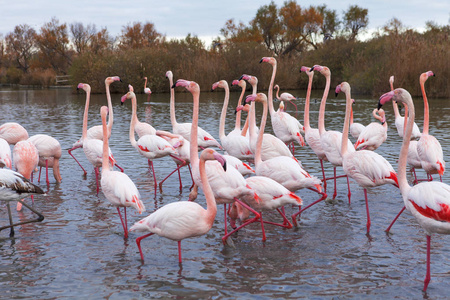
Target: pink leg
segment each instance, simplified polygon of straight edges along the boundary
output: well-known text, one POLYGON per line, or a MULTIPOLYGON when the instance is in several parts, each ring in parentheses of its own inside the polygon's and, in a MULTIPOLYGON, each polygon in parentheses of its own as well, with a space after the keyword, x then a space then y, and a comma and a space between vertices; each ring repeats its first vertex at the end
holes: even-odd
MULTIPOLYGON (((161 191, 162 189, 162 185, 164 181, 168 179, 171 175, 177 171, 179 172, 177 173, 180 174, 180 173, 179 169, 184 166, 182 165, 180 165, 176 168, 168 175, 159 183, 159 187, 161 191)), ((182 187, 181 184, 181 179, 180 175, 179 175, 180 179, 180 191, 182 187)))
POLYGON ((310 204, 304 208, 299 210, 298 212, 292 215, 292 220, 294 224, 294 226, 298 227, 297 220, 296 222, 296 217, 302 213, 304 211, 314 205, 326 199, 327 198, 327 194, 325 193, 321 193, 314 189, 310 188, 309 189, 314 191, 314 190, 318 192, 318 193, 322 195, 323 196, 319 199, 310 204))
POLYGON ((226 236, 227 234, 227 212, 226 205, 224 202, 224 218, 225 229, 224 231, 226 236))
POLYGON ((96 182, 96 187, 97 195, 98 197, 99 189, 99 181, 98 179, 99 175, 99 171, 98 167, 95 167, 94 170, 95 170, 96 182))
POLYGON ((148 160, 149 166, 150 167, 151 167, 153 175, 154 181, 154 186, 156 190, 157 184, 156 176, 155 174, 154 165, 152 161, 150 160, 148 160))
POLYGON ((403 207, 394 219, 389 226, 385 231, 386 233, 390 233, 389 232, 391 228, 398 218, 403 212, 406 208, 404 205, 403 207))
POLYGON ((192 182, 192 184, 190 188, 190 190, 193 188, 195 183, 194 182, 191 169, 190 164, 188 164, 188 167, 192 182))
POLYGON ((293 227, 293 226, 286 217, 284 212, 277 208, 277 210, 279 213, 283 218, 283 224, 277 223, 266 221, 263 222, 267 224, 283 227, 289 229, 293 227))
POLYGON ((40 182, 41 172, 42 167, 40 167, 39 170, 38 183, 40 182))
POLYGON ((123 220, 119 207, 117 207, 117 210, 123 227, 124 231, 124 238, 127 238, 128 236, 127 224, 126 213, 126 208, 124 208, 124 212, 125 220, 123 220))
POLYGON ((322 182, 323 182, 324 191, 326 194, 326 186, 327 188, 326 178, 323 165, 323 161, 321 158, 320 161, 322 172, 323 178, 322 182))
POLYGON ((118 169, 119 167, 119 169, 123 174, 124 170, 124 169, 116 163, 114 164, 118 169))
POLYGON ((226 235, 225 234, 222 238, 223 243, 225 244, 228 237, 242 228, 252 223, 257 221, 261 216, 260 214, 246 204, 239 200, 240 199, 235 198, 235 202, 236 201, 244 207, 249 210, 253 213, 255 214, 255 216, 254 218, 249 220, 226 235))
POLYGON ((88 175, 87 174, 86 170, 85 170, 79 162, 74 156, 71 152, 76 149, 79 148, 81 148, 81 145, 80 147, 76 147, 68 150, 69 155, 73 157, 72 158, 76 161, 83 171, 84 172, 84 176, 88 175))
POLYGON ((262 240, 263 242, 266 241, 266 236, 265 232, 264 223, 262 215, 262 212, 260 215, 260 221, 262 232, 262 240))
POLYGON ((141 257, 141 260, 144 261, 143 253, 141 247, 140 242, 141 244, 141 240, 154 234, 155 233, 150 233, 148 234, 147 234, 143 236, 139 237, 136 239, 136 243, 138 247, 141 257))
POLYGON ((417 177, 416 174, 415 168, 412 168, 413 174, 414 174, 414 178, 415 178, 413 183, 414 185, 418 183, 417 177))
POLYGON ((334 186, 333 201, 336 198, 337 194, 337 187, 336 178, 337 180, 336 173, 336 167, 334 167, 334 186))
POLYGON ((46 182, 48 187, 50 183, 49 182, 48 176, 49 178, 48 173, 48 159, 46 159, 46 182))
POLYGON ((367 221, 367 226, 366 224, 367 230, 367 234, 369 234, 370 230, 370 226, 371 224, 369 208, 368 204, 367 191, 368 190, 364 189, 365 200, 366 204, 367 221))
POLYGON ((351 205, 351 192, 349 178, 347 175, 348 194, 349 205, 350 203, 351 205))
POLYGON ((427 235, 427 267, 426 276, 424 282, 424 286, 423 291, 426 292, 428 285, 431 279, 430 270, 430 262, 431 254, 430 256, 431 240, 431 236, 427 235))
POLYGON ((182 263, 181 248, 181 241, 178 241, 178 251, 179 261, 180 265, 182 263))

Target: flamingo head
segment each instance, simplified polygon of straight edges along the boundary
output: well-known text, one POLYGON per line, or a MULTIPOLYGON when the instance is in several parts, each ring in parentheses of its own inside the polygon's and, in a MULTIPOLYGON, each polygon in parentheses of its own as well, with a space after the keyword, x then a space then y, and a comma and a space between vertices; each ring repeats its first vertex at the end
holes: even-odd
POLYGON ((384 94, 379 98, 378 109, 380 109, 386 102, 391 101, 395 101, 404 103, 405 102, 404 98, 408 97, 411 98, 411 96, 408 91, 402 88, 398 88, 396 89, 391 91, 384 94))
POLYGON ((256 85, 258 84, 258 80, 257 77, 251 75, 243 74, 240 78, 239 80, 244 80, 248 81, 251 85, 256 85))
POLYGON ((314 71, 310 69, 312 69, 312 68, 304 66, 303 65, 300 69, 300 72, 304 72, 309 76, 314 75, 314 71))
POLYGON ((336 96, 341 92, 345 93, 350 92, 350 85, 346 82, 342 82, 342 83, 337 86, 336 85, 335 94, 336 96))
POLYGON ((322 75, 327 76, 331 75, 331 72, 329 68, 325 66, 315 65, 310 69, 310 73, 312 71, 319 71, 322 75))
POLYGON ((394 76, 390 76, 389 81, 390 84, 393 84, 394 82, 394 76))
POLYGON ((250 109, 250 105, 248 104, 244 104, 246 105, 241 105, 237 106, 235 110, 235 115, 238 111, 242 111, 240 110, 244 111, 248 113, 250 109))
POLYGON ((233 80, 232 82, 232 86, 237 85, 239 85, 240 80, 233 80))
POLYGON ((129 84, 128 87, 130 92, 134 92, 134 90, 133 86, 129 84))
POLYGON ((111 84, 114 82, 118 81, 122 82, 122 81, 119 76, 110 76, 112 77, 107 77, 105 80, 105 85, 109 86, 111 84))
POLYGON ((185 87, 188 91, 193 92, 200 92, 200 88, 198 84, 196 82, 192 81, 184 80, 185 79, 180 79, 176 81, 172 87, 172 88, 180 86, 183 87, 185 87))
POLYGON ((133 93, 132 86, 130 90, 127 94, 126 94, 121 97, 121 105, 123 105, 123 104, 127 99, 131 99, 136 97, 134 91, 133 93))
POLYGON ((226 159, 220 154, 214 150, 210 148, 206 148, 208 149, 203 150, 200 156, 200 160, 206 161, 207 160, 217 160, 221 165, 224 171, 226 171, 227 168, 226 163, 226 159))
POLYGON ((352 104, 355 104, 356 103, 355 99, 350 99, 352 100, 352 104))
POLYGON ((85 83, 79 83, 77 87, 77 89, 83 89, 86 93, 90 93, 91 89, 90 85, 85 83))
POLYGON ((103 116, 106 117, 108 113, 108 107, 106 106, 102 106, 100 110, 100 113, 103 118, 103 116))
POLYGON ((250 95, 249 94, 246 98, 246 103, 251 102, 267 102, 267 96, 263 93, 259 93, 255 95, 254 94, 250 95))
POLYGON ((171 72, 170 70, 166 72, 165 75, 166 78, 171 79, 173 78, 173 75, 172 70, 171 72))
POLYGON ((276 59, 273 57, 263 57, 260 61, 260 63, 265 62, 271 64, 273 66, 275 66, 277 63, 276 59))
POLYGON ((432 76, 436 76, 435 75, 433 71, 429 71, 422 73, 420 76, 420 81, 421 83, 426 81, 428 78, 428 77, 432 76))
POLYGON ((214 91, 217 87, 221 88, 225 88, 224 89, 228 87, 228 83, 224 80, 219 80, 221 81, 215 82, 212 86, 212 91, 214 91))

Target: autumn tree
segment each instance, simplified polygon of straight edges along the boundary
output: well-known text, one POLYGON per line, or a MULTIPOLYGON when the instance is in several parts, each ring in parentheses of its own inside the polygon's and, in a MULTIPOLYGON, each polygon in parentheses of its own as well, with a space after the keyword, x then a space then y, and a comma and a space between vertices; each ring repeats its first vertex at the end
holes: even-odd
POLYGON ((278 16, 278 10, 276 5, 272 0, 271 3, 263 6, 259 8, 255 17, 250 23, 261 34, 263 41, 267 48, 273 50, 277 54, 281 54, 280 43, 281 37, 283 33, 283 29, 282 25, 278 16))
POLYGON ((341 23, 337 16, 337 14, 336 10, 329 10, 325 4, 322 5, 317 7, 317 9, 322 16, 323 20, 323 22, 321 26, 321 33, 323 36, 324 41, 329 39, 335 37, 339 29, 341 23))
POLYGON ((40 54, 42 58, 41 62, 44 67, 49 66, 55 70, 58 73, 66 74, 71 62, 71 52, 69 48, 69 37, 66 23, 60 25, 58 20, 56 18, 52 18, 52 20, 41 27, 41 33, 36 36, 36 43, 40 50, 40 54))
POLYGON ((122 32, 119 38, 120 46, 121 49, 129 48, 136 49, 140 48, 153 46, 158 44, 164 40, 164 36, 160 33, 156 31, 154 24, 149 22, 143 24, 140 22, 134 22, 133 25, 128 25, 123 27, 122 32))
POLYGON ((6 52, 12 60, 16 63, 17 67, 25 73, 27 73, 30 66, 30 61, 32 56, 35 52, 35 38, 36 34, 35 30, 26 24, 22 24, 15 27, 13 32, 9 33, 5 38, 6 48, 6 52))
POLYGON ((219 32, 224 36, 226 41, 231 43, 254 42, 259 42, 257 43, 263 42, 262 36, 256 28, 250 26, 246 26, 244 23, 240 22, 236 24, 233 18, 226 21, 224 27, 219 32))
POLYGON ((85 53, 87 51, 97 53, 107 49, 112 49, 115 40, 111 38, 106 28, 104 28, 97 32, 96 26, 91 24, 85 26, 81 23, 77 22, 70 24, 70 31, 72 36, 72 40, 75 47, 76 52, 79 54, 85 53))
POLYGON ((353 5, 345 12, 343 20, 344 28, 350 35, 350 40, 354 40, 358 34, 368 26, 369 19, 368 18, 368 9, 361 8, 356 5, 353 5))

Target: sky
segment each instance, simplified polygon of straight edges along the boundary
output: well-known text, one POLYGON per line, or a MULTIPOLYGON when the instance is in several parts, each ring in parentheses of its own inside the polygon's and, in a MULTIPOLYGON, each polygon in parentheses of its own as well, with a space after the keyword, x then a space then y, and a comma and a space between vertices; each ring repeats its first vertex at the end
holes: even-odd
MULTIPOLYGON (((197 36, 206 42, 210 42, 215 37, 220 36, 220 30, 228 19, 234 19, 236 23, 241 21, 247 25, 261 6, 269 4, 271 0, 249 0, 245 1, 191 0, 130 0, 126 1, 110 0, 83 0, 73 1, 51 0, 20 0, 10 1, 0 0, 1 7, 0 20, 0 34, 4 36, 14 30, 15 25, 28 24, 38 32, 41 27, 55 17, 62 23, 70 24, 78 21, 86 25, 95 23, 97 30, 106 27, 112 36, 118 36, 121 32, 123 26, 130 25, 134 22, 150 22, 154 24, 157 31, 165 35, 169 38, 184 38, 189 34, 197 36)), ((395 16, 408 28, 424 29, 426 21, 432 20, 441 25, 448 25, 450 20, 450 0, 384 0, 346 1, 336 0, 328 1, 296 0, 301 7, 326 4, 329 9, 335 9, 341 19, 344 11, 351 5, 356 5, 369 10, 369 30, 373 31, 382 26, 395 16)), ((274 1, 279 9, 285 3, 283 1, 274 1)))

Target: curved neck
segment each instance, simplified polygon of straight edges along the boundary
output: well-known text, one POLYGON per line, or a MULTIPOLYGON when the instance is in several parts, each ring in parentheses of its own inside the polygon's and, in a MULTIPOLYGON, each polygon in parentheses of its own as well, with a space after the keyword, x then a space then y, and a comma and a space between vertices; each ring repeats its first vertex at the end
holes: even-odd
POLYGON ((86 100, 84 113, 83 118, 82 136, 83 141, 87 136, 87 130, 88 114, 90 98, 90 92, 86 92, 86 100))
POLYGON ((106 119, 106 115, 104 114, 103 113, 101 117, 102 119, 103 141, 102 163, 102 173, 110 170, 109 163, 109 150, 107 128, 106 119))
POLYGON ((173 78, 171 77, 169 77, 170 89, 170 116, 171 122, 173 129, 177 124, 177 123, 175 115, 175 95, 174 97, 175 92, 173 87, 173 78))
POLYGON ((344 123, 342 135, 341 152, 341 156, 344 157, 348 152, 348 138, 350 118, 350 114, 352 107, 352 101, 350 93, 351 92, 347 90, 345 91, 346 99, 346 107, 344 123))
POLYGON ((309 79, 308 83, 308 87, 305 101, 304 118, 304 123, 305 131, 308 131, 311 127, 310 128, 309 115, 310 99, 312 86, 313 74, 309 75, 308 74, 309 79))
POLYGON ((350 125, 353 124, 353 110, 351 105, 350 110, 350 125))
POLYGON ((147 78, 145 78, 144 90, 147 86, 147 78))
POLYGON ((199 92, 192 92, 193 96, 193 114, 191 127, 190 140, 190 160, 191 164, 193 167, 198 165, 199 163, 198 150, 198 125, 199 103, 199 92))
POLYGON ((134 133, 135 126, 137 119, 136 114, 137 106, 136 101, 136 97, 134 96, 133 95, 131 99, 132 105, 132 114, 130 124, 129 138, 131 143, 134 148, 137 148, 137 142, 135 138, 135 131, 134 133))
POLYGON ((280 89, 278 85, 277 84, 274 88, 276 89, 276 99, 280 100, 279 92, 279 88, 280 89))
POLYGON ((396 101, 392 101, 393 107, 394 112, 396 120, 398 117, 402 117, 401 116, 399 112, 398 105, 396 101))
POLYGON ((330 87, 330 75, 325 75, 326 79, 326 85, 324 91, 323 97, 322 98, 319 112, 319 116, 318 127, 320 135, 322 135, 325 131, 325 126, 324 122, 325 116, 325 110, 326 102, 330 87))
POLYGON ((229 101, 229 89, 228 85, 226 85, 224 86, 225 92, 224 103, 222 108, 220 121, 219 130, 219 137, 223 143, 222 139, 225 138, 226 138, 225 131, 225 121, 227 109, 229 101))
MULTIPOLYGON (((245 137, 247 134, 247 132, 249 128, 250 110, 249 113, 248 112, 247 117, 244 125, 241 132, 241 135, 245 137)), ((249 131, 249 135, 250 133, 252 131, 249 131)))
MULTIPOLYGON (((256 146, 255 161, 255 165, 261 164, 262 160, 261 156, 262 148, 263 136, 267 118, 268 112, 267 102, 263 102, 263 114, 261 118, 260 131, 259 130, 256 146)), ((252 127, 256 126, 255 114, 254 110, 252 115, 254 126, 252 127)), ((255 106, 251 109, 255 110, 255 106)))
POLYGON ((402 194, 406 194, 407 190, 410 189, 407 179, 406 168, 407 162, 408 150, 412 134, 413 126, 414 125, 415 111, 413 103, 411 98, 406 98, 406 102, 404 102, 405 108, 408 107, 407 112, 405 109, 405 119, 407 119, 406 131, 404 133, 402 146, 400 152, 398 163, 398 170, 397 174, 399 186, 400 190, 402 194))
POLYGON ((422 94, 424 102, 424 118, 423 129, 422 133, 426 135, 428 134, 429 130, 429 107, 427 97, 425 92, 425 88, 424 86, 425 82, 421 80, 420 82, 422 94))
POLYGON ((113 110, 111 97, 110 92, 110 87, 109 89, 110 84, 106 84, 106 92, 108 107, 108 113, 109 113, 107 129, 109 134, 110 134, 112 129, 113 123, 113 110))
MULTIPOLYGON (((242 111, 240 109, 236 114, 235 130, 241 130, 241 115, 242 111)), ((245 93, 245 88, 242 88, 242 89, 238 102, 237 106, 240 106, 242 102, 243 97, 245 93)))
POLYGON ((268 98, 267 103, 268 101, 270 115, 272 116, 275 112, 273 104, 273 89, 274 81, 276 74, 277 69, 277 65, 276 61, 273 65, 273 69, 271 78, 269 86, 268 94, 268 98))
POLYGON ((205 196, 207 207, 206 211, 206 215, 208 222, 213 223, 214 220, 217 212, 217 208, 215 198, 207 177, 205 165, 205 160, 201 158, 199 164, 199 169, 201 181, 203 184, 203 192, 205 196))

